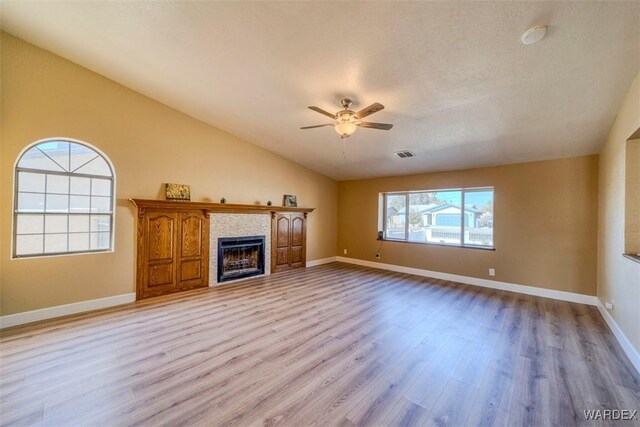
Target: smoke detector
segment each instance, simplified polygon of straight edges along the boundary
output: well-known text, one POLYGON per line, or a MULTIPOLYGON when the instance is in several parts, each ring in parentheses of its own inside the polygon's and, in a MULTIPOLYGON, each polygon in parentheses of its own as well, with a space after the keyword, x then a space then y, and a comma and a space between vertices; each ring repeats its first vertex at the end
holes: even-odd
POLYGON ((401 158, 408 158, 415 157, 415 154, 410 151, 406 150, 402 150, 404 151, 400 151, 394 152, 394 154, 401 158))
POLYGON ((544 38, 546 34, 547 30, 547 26, 535 26, 525 31, 521 38, 522 43, 526 45, 530 45, 538 42, 544 38))

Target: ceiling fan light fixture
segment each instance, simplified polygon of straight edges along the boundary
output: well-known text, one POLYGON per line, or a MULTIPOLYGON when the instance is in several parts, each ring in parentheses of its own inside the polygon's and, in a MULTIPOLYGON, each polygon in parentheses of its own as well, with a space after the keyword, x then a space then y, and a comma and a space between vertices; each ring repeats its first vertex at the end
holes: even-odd
POLYGON ((379 103, 372 104, 356 112, 349 109, 352 101, 346 98, 340 101, 344 109, 339 111, 334 114, 315 106, 309 106, 308 108, 332 119, 334 123, 328 123, 324 124, 300 127, 303 129, 309 129, 329 126, 333 126, 335 131, 343 139, 352 135, 358 127, 383 130, 389 130, 394 126, 391 124, 362 121, 361 119, 384 109, 383 105, 379 103))
POLYGON ((354 133, 357 128, 357 125, 353 122, 349 120, 345 121, 340 121, 336 124, 334 128, 337 133, 343 138, 344 138, 348 137, 354 133))
POLYGON ((347 111, 337 112, 337 120, 342 121, 350 121, 353 115, 351 112, 347 111))

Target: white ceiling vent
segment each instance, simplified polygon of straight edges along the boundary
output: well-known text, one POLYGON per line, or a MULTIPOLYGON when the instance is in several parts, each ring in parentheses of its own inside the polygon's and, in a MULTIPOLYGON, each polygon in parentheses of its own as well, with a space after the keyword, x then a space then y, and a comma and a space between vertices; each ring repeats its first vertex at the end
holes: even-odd
POLYGON ((415 156, 415 154, 410 151, 406 150, 402 150, 404 151, 398 151, 394 153, 394 154, 403 159, 406 158, 416 157, 415 156))

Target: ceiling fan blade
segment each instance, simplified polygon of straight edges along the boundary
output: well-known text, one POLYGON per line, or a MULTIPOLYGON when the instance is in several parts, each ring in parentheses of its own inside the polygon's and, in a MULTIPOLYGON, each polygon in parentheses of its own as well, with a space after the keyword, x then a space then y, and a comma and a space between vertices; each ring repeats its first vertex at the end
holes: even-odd
POLYGON ((355 119, 360 119, 370 115, 379 111, 380 111, 385 108, 382 104, 378 103, 375 103, 359 111, 355 114, 355 119))
POLYGON ((318 107, 314 106, 309 106, 308 108, 319 113, 334 119, 336 118, 335 114, 330 113, 318 107))
POLYGON ((332 124, 322 124, 320 125, 315 125, 302 127, 299 129, 307 129, 323 127, 328 126, 335 126, 332 124))
POLYGON ((393 124, 380 123, 370 122, 357 122, 356 125, 361 127, 368 128, 384 130, 388 130, 392 128, 393 124))

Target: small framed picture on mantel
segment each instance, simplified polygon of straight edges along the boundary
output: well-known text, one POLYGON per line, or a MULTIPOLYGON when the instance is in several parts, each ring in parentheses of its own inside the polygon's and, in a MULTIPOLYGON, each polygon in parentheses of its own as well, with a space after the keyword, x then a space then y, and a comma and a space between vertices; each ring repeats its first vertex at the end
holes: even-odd
POLYGON ((286 207, 297 207, 297 199, 295 195, 284 195, 283 198, 283 206, 286 207))
POLYGON ((186 201, 190 201, 190 185, 180 184, 165 183, 165 192, 166 200, 186 201))

